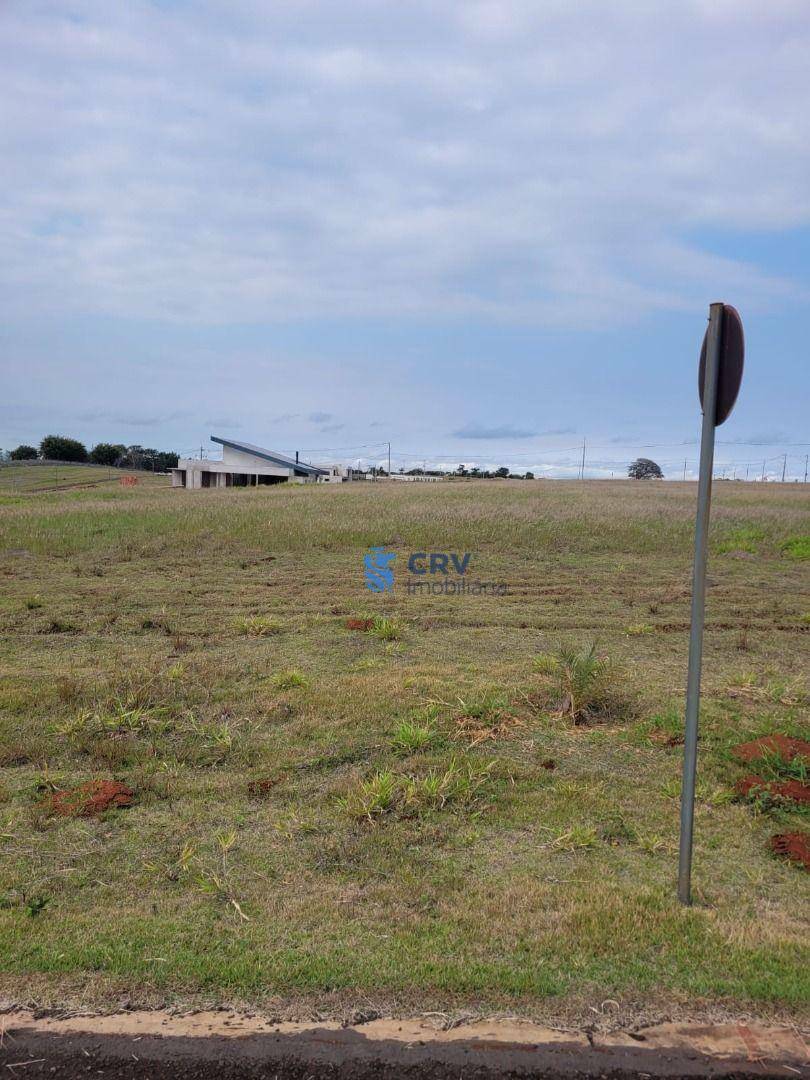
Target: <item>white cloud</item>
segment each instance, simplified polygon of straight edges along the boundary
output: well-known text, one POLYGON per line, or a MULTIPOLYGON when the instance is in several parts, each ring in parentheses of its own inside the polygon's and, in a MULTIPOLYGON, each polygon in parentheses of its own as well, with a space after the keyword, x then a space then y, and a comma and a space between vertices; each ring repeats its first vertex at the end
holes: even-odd
POLYGON ((475 314, 566 326, 627 322, 655 310, 682 310, 724 293, 765 310, 808 298, 802 286, 753 264, 719 257, 701 245, 701 229, 787 229, 810 224, 810 21, 805 3, 589 3, 419 2, 399 8, 372 0, 213 4, 110 4, 95 0, 65 0, 46 6, 5 8, 2 154, 7 174, 0 196, 1 284, 14 314, 82 313, 216 323, 293 317, 475 314))

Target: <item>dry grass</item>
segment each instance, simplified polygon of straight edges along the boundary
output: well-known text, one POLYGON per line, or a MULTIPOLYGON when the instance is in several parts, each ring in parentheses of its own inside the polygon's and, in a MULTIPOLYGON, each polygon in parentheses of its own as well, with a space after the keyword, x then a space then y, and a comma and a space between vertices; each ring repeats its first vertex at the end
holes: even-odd
POLYGON ((0 990, 89 1003, 116 985, 136 1001, 214 998, 322 1002, 328 994, 440 1005, 555 1012, 574 1000, 690 1001, 799 1016, 808 997, 807 879, 768 852, 769 834, 801 825, 800 815, 784 807, 761 812, 730 800, 742 769, 729 752, 734 743, 778 730, 797 735, 807 728, 810 612, 806 566, 786 541, 807 534, 808 498, 797 485, 718 485, 710 578, 696 840, 696 908, 685 912, 674 900, 681 717, 685 674, 694 486, 540 482, 302 488, 192 493, 159 485, 0 497, 0 990), (471 551, 471 576, 508 585, 507 596, 407 596, 400 557, 394 593, 373 595, 363 585, 362 554, 381 542, 398 550, 471 551), (100 818, 52 818, 37 810, 45 793, 107 776, 135 790, 136 805, 100 818), (580 655, 594 639, 607 679, 599 702, 574 718, 564 670, 535 670, 536 656, 580 655), (347 632, 352 618, 370 617, 381 633, 347 632))

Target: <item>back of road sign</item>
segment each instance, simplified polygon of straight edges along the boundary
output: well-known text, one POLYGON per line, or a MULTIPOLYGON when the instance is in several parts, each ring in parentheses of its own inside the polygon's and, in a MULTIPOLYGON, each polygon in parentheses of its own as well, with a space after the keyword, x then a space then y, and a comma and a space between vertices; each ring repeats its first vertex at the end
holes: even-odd
MULTIPOLYGON (((724 303, 723 309, 715 417, 715 426, 719 426, 727 419, 733 408, 737 398, 743 373, 744 357, 744 335, 740 316, 733 306, 724 303)), ((707 330, 700 353, 698 384, 701 407, 703 407, 707 340, 708 334, 707 330)))

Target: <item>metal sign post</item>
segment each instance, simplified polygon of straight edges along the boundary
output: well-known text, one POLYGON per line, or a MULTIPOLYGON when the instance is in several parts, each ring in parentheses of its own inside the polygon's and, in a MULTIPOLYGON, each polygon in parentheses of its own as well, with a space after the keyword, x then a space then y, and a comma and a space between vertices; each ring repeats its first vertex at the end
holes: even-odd
POLYGON ((715 434, 715 428, 727 418, 735 402, 742 376, 744 346, 741 321, 735 309, 722 303, 712 303, 710 307, 709 324, 704 341, 699 366, 699 394, 703 411, 695 543, 685 723, 685 743, 682 787, 678 890, 679 901, 687 905, 691 903, 691 873, 700 691, 705 604, 705 587, 715 434))

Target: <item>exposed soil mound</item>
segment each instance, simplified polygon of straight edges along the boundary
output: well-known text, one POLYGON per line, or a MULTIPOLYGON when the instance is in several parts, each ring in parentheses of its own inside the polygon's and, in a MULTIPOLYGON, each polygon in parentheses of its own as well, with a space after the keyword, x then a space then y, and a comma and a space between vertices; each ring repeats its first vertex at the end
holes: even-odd
POLYGON ((738 759, 749 763, 759 760, 768 755, 778 754, 782 759, 789 762, 798 757, 806 757, 810 760, 810 742, 776 733, 739 745, 733 751, 738 759))
POLYGON ((371 619, 365 618, 355 618, 354 617, 346 619, 345 624, 346 629, 351 630, 365 632, 371 629, 373 623, 371 619))
POLYGON ((773 852, 787 859, 791 862, 801 866, 806 870, 810 870, 810 833, 797 831, 792 833, 776 834, 771 838, 770 845, 773 852))
POLYGON ((802 804, 810 804, 810 785, 797 780, 767 781, 755 776, 748 776, 738 781, 734 790, 743 797, 755 797, 761 794, 802 804))
POLYGON ((92 780, 68 790, 54 792, 46 802, 51 813, 67 817, 86 817, 99 815, 111 809, 120 809, 132 806, 134 801, 134 792, 121 782, 107 780, 92 780))
POLYGON ((253 780, 248 783, 247 788, 248 793, 251 797, 258 798, 265 798, 270 792, 280 781, 281 777, 266 777, 253 780))

